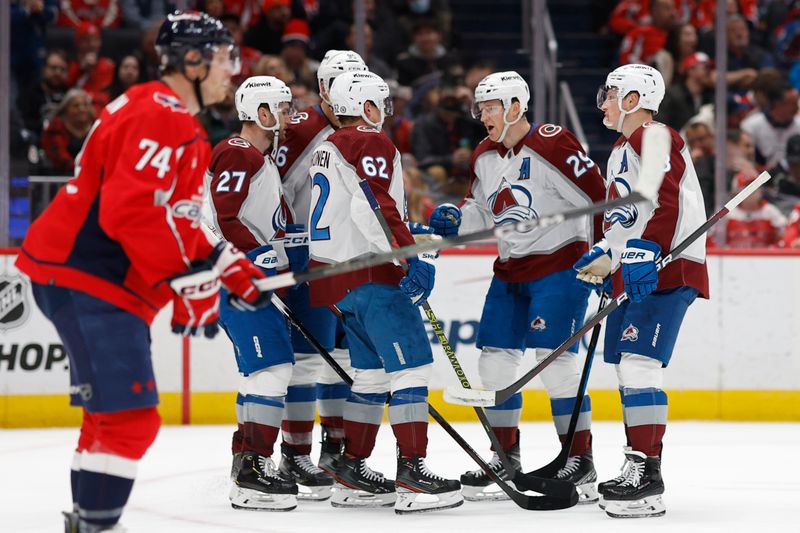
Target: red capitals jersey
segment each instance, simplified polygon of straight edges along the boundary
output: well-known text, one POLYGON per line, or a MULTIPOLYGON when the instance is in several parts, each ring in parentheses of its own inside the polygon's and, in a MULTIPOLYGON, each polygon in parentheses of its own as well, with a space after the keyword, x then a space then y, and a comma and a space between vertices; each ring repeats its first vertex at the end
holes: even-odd
POLYGON ((777 207, 763 199, 756 210, 746 210, 739 207, 735 208, 728 214, 726 224, 726 246, 734 248, 758 248, 778 246, 781 235, 787 223, 786 219, 777 207))
POLYGON ((212 248, 200 227, 201 204, 203 197, 203 173, 208 165, 210 150, 203 127, 168 86, 161 82, 151 82, 135 86, 107 106, 93 126, 76 160, 75 177, 63 187, 49 207, 32 225, 23 243, 17 266, 35 282, 79 290, 113 304, 140 317, 149 323, 173 295, 166 280, 187 270, 193 261, 208 258, 212 248))

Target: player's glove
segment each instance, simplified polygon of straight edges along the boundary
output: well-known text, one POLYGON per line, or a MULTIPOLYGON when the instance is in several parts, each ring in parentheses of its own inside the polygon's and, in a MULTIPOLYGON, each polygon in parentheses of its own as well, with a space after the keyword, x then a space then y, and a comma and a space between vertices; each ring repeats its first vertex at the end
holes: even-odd
POLYGON ((409 268, 405 277, 401 279, 399 286, 402 291, 409 296, 413 304, 418 305, 422 305, 430 295, 434 286, 435 276, 435 268, 432 264, 413 257, 407 259, 409 268))
POLYGON ((611 254, 607 242, 604 239, 596 244, 577 261, 573 266, 577 273, 576 277, 583 285, 592 290, 603 290, 609 293, 610 285, 611 254))
MULTIPOLYGON (((435 233, 432 227, 420 223, 410 222, 407 224, 416 244, 439 241, 443 238, 435 233)), ((420 254, 422 260, 436 260, 439 256, 439 250, 431 250, 420 254)))
POLYGON ((220 278, 216 268, 209 261, 202 261, 185 272, 172 278, 169 283, 175 294, 173 298, 173 314, 171 322, 172 332, 185 336, 204 336, 212 339, 218 332, 220 278))
POLYGON ((462 217, 461 209, 453 204, 446 203, 435 208, 430 217, 428 225, 432 228, 436 234, 446 238, 458 235, 462 217))
POLYGON ((290 270, 295 273, 303 272, 308 269, 309 259, 309 247, 308 234, 305 230, 305 226, 301 224, 288 224, 286 227, 286 237, 284 241, 284 247, 289 263, 290 270))
POLYGON ((245 254, 247 258, 251 260, 266 277, 272 276, 277 274, 277 267, 278 261, 277 254, 271 245, 264 245, 251 250, 245 254))
POLYGON ((632 302, 639 303, 657 288, 658 280, 658 274, 656 263, 661 258, 661 248, 657 243, 642 239, 631 239, 626 242, 626 247, 621 256, 622 274, 625 290, 632 302))
POLYGON ((264 273, 258 268, 241 252, 230 243, 222 241, 216 245, 209 258, 216 267, 220 273, 220 280, 229 292, 228 303, 239 310, 250 311, 263 307, 269 303, 270 292, 261 292, 255 284, 256 280, 265 278, 264 273))

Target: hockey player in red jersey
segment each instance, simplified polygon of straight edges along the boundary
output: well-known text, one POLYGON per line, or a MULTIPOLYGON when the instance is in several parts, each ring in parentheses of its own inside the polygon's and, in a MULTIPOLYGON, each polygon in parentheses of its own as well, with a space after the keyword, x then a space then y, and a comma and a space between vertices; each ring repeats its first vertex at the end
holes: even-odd
MULTIPOLYGON (((331 501, 336 506, 351 507, 395 504, 398 514, 446 509, 463 504, 459 482, 438 477, 425 466, 427 447, 427 398, 433 362, 431 348, 417 306, 426 300, 433 287, 435 268, 430 264, 412 257, 406 276, 398 265, 388 263, 311 283, 311 305, 337 305, 342 313, 354 374, 352 389, 344 411, 344 451, 336 469, 337 488, 331 501), (397 480, 389 480, 365 464, 373 449, 389 392, 389 419, 398 444, 397 480)), ((336 78, 329 92, 330 104, 342 126, 313 152, 311 171, 312 192, 308 224, 311 263, 336 263, 415 242, 405 221, 405 198, 399 152, 381 129, 385 115, 392 112, 388 86, 379 76, 368 72, 347 72, 336 78), (373 211, 374 202, 380 206, 380 216, 373 211)))
MULTIPOLYGON (((433 211, 429 224, 442 237, 473 232, 497 225, 536 218, 541 214, 586 206, 603 198, 603 177, 570 132, 557 124, 531 125, 525 117, 529 99, 528 84, 515 72, 498 72, 485 77, 476 88, 474 114, 485 125, 488 136, 477 147, 470 162, 471 188, 460 208, 446 203, 433 211)), ((600 235, 600 216, 579 218, 547 229, 512 235, 498 242, 499 256, 494 266, 494 275, 484 306, 476 343, 480 347, 479 370, 484 388, 498 390, 513 383, 526 348, 531 348, 540 360, 572 334, 585 318, 589 290, 575 279, 571 266, 600 235)), ((552 415, 559 438, 566 436, 580 380, 576 344, 542 373, 542 381, 550 397, 552 415)), ((596 478, 591 449, 591 406, 588 394, 584 399, 568 462, 555 476, 577 485, 582 503, 597 501, 596 478)), ((520 392, 504 403, 485 411, 509 459, 519 467, 519 423, 522 405, 520 392)), ((480 469, 461 476, 464 496, 470 500, 508 499, 480 469)), ((495 471, 505 474, 496 452, 490 463, 495 471)))
POLYGON ((205 106, 222 100, 238 67, 235 47, 229 32, 216 20, 204 14, 177 12, 169 16, 159 31, 157 46, 163 70, 161 80, 136 86, 109 104, 100 115, 76 159, 75 176, 61 190, 47 210, 33 223, 25 240, 16 266, 31 278, 36 303, 55 326, 69 354, 72 403, 83 407, 83 422, 71 470, 74 512, 64 514, 66 531, 95 532, 115 529, 136 477, 137 464, 155 438, 159 428, 158 397, 150 354, 149 326, 159 309, 173 302, 172 328, 181 335, 216 335, 220 284, 225 285, 236 304, 253 309, 268 299, 253 283, 264 276, 244 255, 228 244, 212 246, 199 226, 204 174, 210 151, 203 128, 194 116, 205 106))
MULTIPOLYGON (((315 400, 322 430, 322 446, 318 466, 333 474, 343 435, 343 411, 345 402, 349 395, 349 387, 319 356, 316 351, 303 336, 292 330, 292 341, 296 361, 286 400, 286 408, 282 426, 284 443, 281 448, 307 457, 311 452, 312 431, 315 417, 315 400)), ((287 204, 294 220, 301 223, 289 228, 289 239, 297 251, 304 250, 307 254, 308 234, 302 224, 307 221, 310 207, 311 187, 309 172, 313 152, 338 126, 338 121, 331 108, 328 97, 328 90, 333 80, 342 73, 367 70, 361 57, 353 51, 329 50, 321 62, 317 72, 319 93, 322 99, 320 104, 299 111, 291 117, 286 136, 277 153, 276 162, 281 173, 287 204)), ((337 319, 328 307, 312 307, 309 303, 308 286, 304 284, 288 290, 285 301, 295 314, 344 369, 350 372, 350 363, 343 332, 337 326, 337 319)), ((290 266, 296 271, 302 271, 308 266, 300 260, 290 266)))
POLYGON ((597 104, 604 114, 603 125, 621 134, 609 157, 605 183, 609 199, 627 196, 636 187, 639 177, 644 128, 667 128, 671 136, 671 151, 662 183, 655 201, 616 208, 605 213, 603 226, 604 238, 574 265, 580 278, 599 287, 612 277, 614 297, 625 290, 629 298, 610 314, 606 321, 604 360, 615 365, 623 408, 623 418, 627 440, 623 470, 619 477, 600 484, 601 505, 612 518, 660 516, 666 512, 661 496, 664 491, 661 469, 662 440, 667 423, 667 395, 663 388, 663 369, 669 364, 682 321, 688 308, 697 296, 708 298, 705 239, 698 239, 659 272, 656 265, 660 258, 705 222, 704 200, 688 148, 677 132, 653 120, 666 91, 660 72, 650 66, 634 64, 622 66, 611 72, 598 93, 597 104))

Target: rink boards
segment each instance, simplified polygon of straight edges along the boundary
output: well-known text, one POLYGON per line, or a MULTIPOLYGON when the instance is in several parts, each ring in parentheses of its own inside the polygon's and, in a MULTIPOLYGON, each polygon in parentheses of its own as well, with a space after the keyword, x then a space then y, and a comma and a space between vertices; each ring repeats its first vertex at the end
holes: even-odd
MULTIPOLYGON (((669 419, 800 421, 800 275, 800 253, 777 251, 764 253, 713 252, 708 259, 712 300, 698 300, 689 310, 671 364, 665 374, 665 387, 669 392, 669 419)), ((66 355, 55 332, 33 303, 29 285, 13 266, 15 254, 0 255, 0 427, 29 427, 75 425, 79 420, 79 410, 67 407, 68 371, 66 355)), ((237 376, 230 341, 222 334, 212 341, 194 339, 186 343, 169 331, 169 308, 158 315, 152 329, 154 362, 161 399, 161 413, 167 423, 232 423, 237 376)), ((471 382, 478 383, 475 335, 495 256, 462 250, 442 256, 437 262, 437 280, 431 304, 441 321, 471 382)), ((603 363, 598 352, 589 382, 595 420, 621 419, 621 413, 614 369, 603 363)), ((550 419, 549 404, 537 378, 525 389, 524 420, 550 419)), ((459 382, 431 333, 435 363, 434 389, 459 382)), ((473 420, 470 409, 442 403, 440 390, 433 390, 431 398, 449 420, 473 420)), ((533 364, 532 353, 522 362, 525 370, 533 364)), ((597 310, 595 298, 589 304, 590 314, 597 310)))

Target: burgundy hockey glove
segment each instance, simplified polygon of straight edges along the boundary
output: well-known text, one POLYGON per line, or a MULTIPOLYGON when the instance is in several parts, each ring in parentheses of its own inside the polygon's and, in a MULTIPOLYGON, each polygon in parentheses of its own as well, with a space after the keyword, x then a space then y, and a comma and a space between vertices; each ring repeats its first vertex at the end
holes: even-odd
POLYGON ((204 336, 212 339, 218 332, 219 301, 220 279, 216 269, 209 263, 205 261, 192 267, 186 272, 171 279, 169 283, 175 294, 173 302, 172 332, 185 336, 204 336))
POLYGON ((269 302, 270 292, 261 292, 253 281, 266 278, 262 271, 254 265, 252 261, 230 243, 222 241, 216 245, 209 259, 219 270, 221 281, 229 292, 229 303, 234 307, 243 311, 251 311, 266 306, 269 302))

